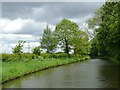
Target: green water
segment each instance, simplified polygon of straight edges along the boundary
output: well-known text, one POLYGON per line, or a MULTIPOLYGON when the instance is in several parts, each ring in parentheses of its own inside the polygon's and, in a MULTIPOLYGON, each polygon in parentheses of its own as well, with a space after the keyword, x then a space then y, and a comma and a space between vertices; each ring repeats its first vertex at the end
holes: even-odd
POLYGON ((75 63, 58 67, 49 69, 42 71, 29 75, 26 76, 3 84, 3 88, 118 88, 120 79, 119 75, 120 75, 119 65, 114 64, 104 60, 98 59, 90 59, 92 60, 81 62, 75 63))

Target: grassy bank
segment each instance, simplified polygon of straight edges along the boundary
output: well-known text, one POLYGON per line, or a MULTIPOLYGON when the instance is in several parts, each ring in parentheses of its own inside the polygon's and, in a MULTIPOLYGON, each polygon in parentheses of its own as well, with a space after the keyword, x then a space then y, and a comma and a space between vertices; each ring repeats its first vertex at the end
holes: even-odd
POLYGON ((113 57, 109 57, 105 56, 104 59, 106 59, 116 64, 120 64, 120 59, 118 60, 117 58, 113 57))
POLYGON ((82 61, 89 59, 91 58, 88 56, 83 56, 85 57, 75 58, 66 58, 52 59, 53 58, 49 59, 45 59, 41 60, 42 59, 37 59, 26 61, 19 61, 19 60, 8 62, 1 62, 2 64, 2 83, 4 83, 13 79, 15 79, 23 76, 29 74, 42 70, 49 68, 58 66, 67 64, 75 62, 82 61))

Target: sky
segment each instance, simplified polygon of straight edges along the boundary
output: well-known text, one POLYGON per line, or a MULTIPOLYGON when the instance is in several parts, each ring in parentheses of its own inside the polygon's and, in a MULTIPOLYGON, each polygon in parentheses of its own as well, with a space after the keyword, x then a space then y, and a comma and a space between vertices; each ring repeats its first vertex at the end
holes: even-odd
MULTIPOLYGON (((86 26, 86 20, 94 16, 94 12, 104 4, 104 2, 2 2, 2 18, 0 18, 0 42, 1 52, 4 53, 12 53, 12 48, 13 48, 17 45, 19 40, 23 40, 31 43, 30 44, 31 49, 33 49, 35 47, 40 45, 40 39, 42 36, 44 29, 46 26, 48 24, 51 30, 54 31, 55 29, 56 24, 58 24, 61 20, 65 18, 77 23, 80 27, 85 26, 86 26)), ((29 52, 28 47, 28 43, 26 43, 24 47, 24 51, 27 52, 29 52)))

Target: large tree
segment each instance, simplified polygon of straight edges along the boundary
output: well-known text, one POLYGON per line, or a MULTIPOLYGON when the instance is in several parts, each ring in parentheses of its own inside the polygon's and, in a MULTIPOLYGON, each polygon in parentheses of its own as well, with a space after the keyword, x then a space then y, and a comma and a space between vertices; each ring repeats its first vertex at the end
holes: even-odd
POLYGON ((48 24, 44 30, 43 36, 40 42, 41 46, 42 49, 46 49, 47 51, 45 52, 49 53, 52 53, 57 46, 57 42, 55 37, 54 37, 53 33, 49 27, 48 24))
POLYGON ((69 56, 70 48, 71 50, 72 40, 73 36, 74 38, 74 33, 79 29, 78 25, 76 23, 72 22, 71 21, 67 19, 63 19, 60 23, 56 25, 55 31, 55 35, 58 41, 59 41, 59 45, 63 48, 64 48, 65 54, 66 52, 69 56))
POLYGON ((74 49, 74 53, 75 55, 78 54, 82 55, 89 54, 90 48, 90 42, 88 41, 89 39, 87 33, 84 31, 79 30, 75 32, 73 38, 72 45, 74 49))
POLYGON ((120 22, 120 1, 118 2, 106 2, 100 9, 95 12, 98 12, 94 14, 96 15, 91 19, 89 21, 89 23, 88 23, 91 28, 95 28, 96 26, 96 25, 100 27, 95 29, 96 33, 96 37, 95 37, 97 40, 98 45, 97 43, 99 53, 103 56, 111 57, 117 59, 115 60, 120 60, 120 45, 119 47, 120 39, 120 26, 119 28, 120 22))

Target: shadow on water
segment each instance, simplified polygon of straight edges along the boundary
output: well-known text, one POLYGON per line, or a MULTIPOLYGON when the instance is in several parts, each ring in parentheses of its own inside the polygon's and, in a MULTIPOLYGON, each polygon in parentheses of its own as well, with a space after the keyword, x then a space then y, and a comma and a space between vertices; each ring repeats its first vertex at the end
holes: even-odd
POLYGON ((114 64, 108 61, 106 61, 105 64, 101 65, 101 67, 99 71, 99 73, 101 77, 99 77, 101 84, 99 85, 100 87, 103 86, 106 88, 120 88, 120 65, 114 64))
POLYGON ((90 59, 92 60, 81 62, 75 63, 58 67, 49 69, 47 70, 42 71, 29 75, 26 76, 3 84, 3 88, 117 88, 118 86, 119 75, 120 73, 118 70, 119 70, 119 66, 115 64, 110 63, 110 62, 99 59, 90 59))

